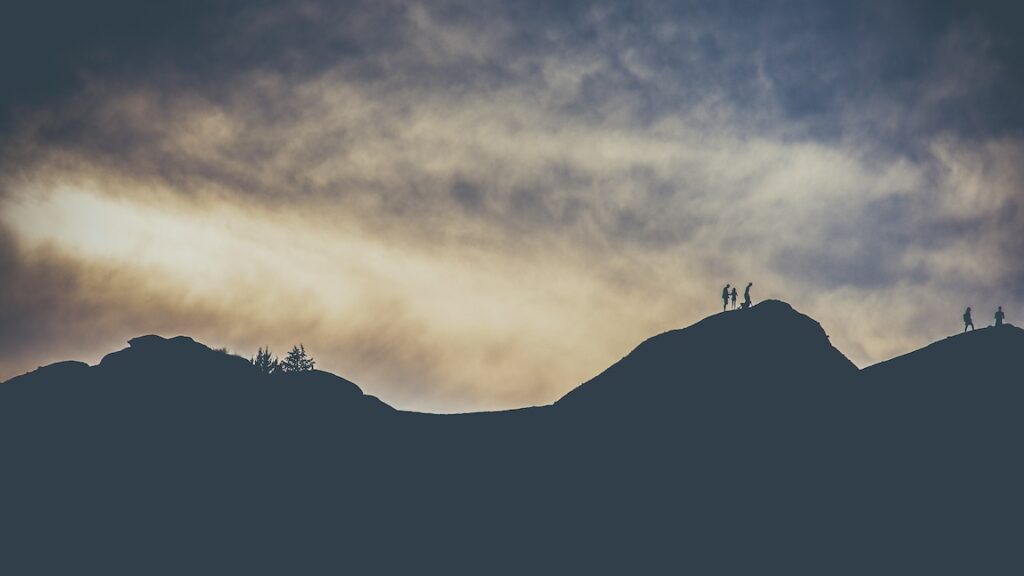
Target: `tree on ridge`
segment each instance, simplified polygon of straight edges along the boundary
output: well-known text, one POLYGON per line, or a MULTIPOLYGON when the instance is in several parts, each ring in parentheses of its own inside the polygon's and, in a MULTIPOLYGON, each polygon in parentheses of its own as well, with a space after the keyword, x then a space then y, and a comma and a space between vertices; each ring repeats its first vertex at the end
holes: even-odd
POLYGON ((251 359, 251 362, 258 371, 263 374, 273 374, 278 372, 281 370, 281 366, 277 358, 272 356, 268 346, 266 349, 260 347, 255 358, 251 359))
POLYGON ((280 364, 280 370, 285 373, 311 371, 314 368, 315 362, 312 357, 308 355, 302 344, 292 348, 284 360, 280 364))

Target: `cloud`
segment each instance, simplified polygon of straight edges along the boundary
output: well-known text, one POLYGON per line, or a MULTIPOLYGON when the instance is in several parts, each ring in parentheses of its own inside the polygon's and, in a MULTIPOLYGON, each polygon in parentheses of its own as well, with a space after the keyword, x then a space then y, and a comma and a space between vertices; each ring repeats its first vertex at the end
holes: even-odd
POLYGON ((642 338, 713 312, 720 285, 755 280, 755 297, 780 296, 822 321, 836 343, 863 366, 950 332, 964 305, 1021 307, 1021 124, 1009 97, 1020 92, 1018 42, 995 17, 1006 15, 993 6, 793 3, 789 10, 729 3, 327 3, 307 2, 292 6, 218 7, 181 16, 190 44, 104 36, 122 52, 140 44, 138 63, 77 66, 74 86, 22 114, 0 142, 0 219, 9 231, 8 265, 26 295, 40 284, 39 301, 26 306, 9 291, 1 311, 17 316, 6 338, 23 343, 0 354, 4 370, 18 370, 29 359, 99 354, 74 345, 99 314, 103 343, 118 343, 141 332, 171 330, 246 351, 269 343, 280 352, 300 339, 327 366, 398 406, 447 411, 549 402, 615 360, 642 338))

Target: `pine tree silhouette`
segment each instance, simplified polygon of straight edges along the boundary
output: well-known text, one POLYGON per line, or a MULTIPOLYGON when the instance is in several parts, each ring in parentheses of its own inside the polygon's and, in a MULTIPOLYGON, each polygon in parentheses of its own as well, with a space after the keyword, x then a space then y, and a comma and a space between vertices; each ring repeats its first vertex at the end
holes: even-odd
POLYGON ((280 370, 285 373, 309 371, 313 369, 315 364, 313 358, 308 355, 302 344, 292 348, 284 360, 280 364, 280 370))
POLYGON ((265 374, 273 374, 279 372, 281 369, 280 364, 276 357, 272 357, 272 356, 268 346, 265 350, 261 346, 255 358, 251 359, 251 362, 260 373, 265 374))

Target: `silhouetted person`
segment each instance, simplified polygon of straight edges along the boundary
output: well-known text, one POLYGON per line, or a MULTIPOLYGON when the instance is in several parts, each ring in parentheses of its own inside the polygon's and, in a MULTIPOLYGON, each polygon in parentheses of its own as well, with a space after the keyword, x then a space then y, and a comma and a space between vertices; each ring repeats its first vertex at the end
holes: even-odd
POLYGON ((722 293, 723 305, 723 311, 727 310, 730 292, 729 293, 730 284, 726 284, 726 285, 723 289, 722 293))
POLYGON ((965 326, 964 331, 966 334, 969 325, 971 331, 975 329, 972 319, 971 314, 971 308, 967 307, 963 315, 963 319, 965 326))
POLYGON ((995 314, 995 326, 1002 326, 1005 315, 1002 310, 1001 306, 999 306, 995 314))
POLYGON ((741 306, 741 309, 746 309, 750 307, 752 303, 750 296, 750 289, 752 285, 751 281, 746 287, 744 293, 744 301, 741 306))
POLYGON ((731 293, 731 297, 732 309, 734 309, 735 311, 736 306, 738 293, 736 287, 733 287, 731 293))

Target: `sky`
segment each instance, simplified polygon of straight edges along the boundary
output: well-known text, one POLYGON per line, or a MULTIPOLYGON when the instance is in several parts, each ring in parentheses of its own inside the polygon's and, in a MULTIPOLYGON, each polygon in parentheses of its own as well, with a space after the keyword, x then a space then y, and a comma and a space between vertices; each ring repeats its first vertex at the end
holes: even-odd
POLYGON ((503 409, 549 403, 612 364, 648 337, 719 312, 721 286, 753 283, 753 299, 780 298, 822 323, 833 344, 862 368, 960 331, 962 310, 969 305, 980 328, 1001 304, 1011 324, 1024 315, 1024 11, 1010 2, 535 2, 531 1, 177 2, 5 2, 0 26, 0 380, 61 359, 95 362, 139 334, 185 335, 247 357, 264 345, 281 355, 300 341, 318 363, 398 408, 439 412, 503 409))

